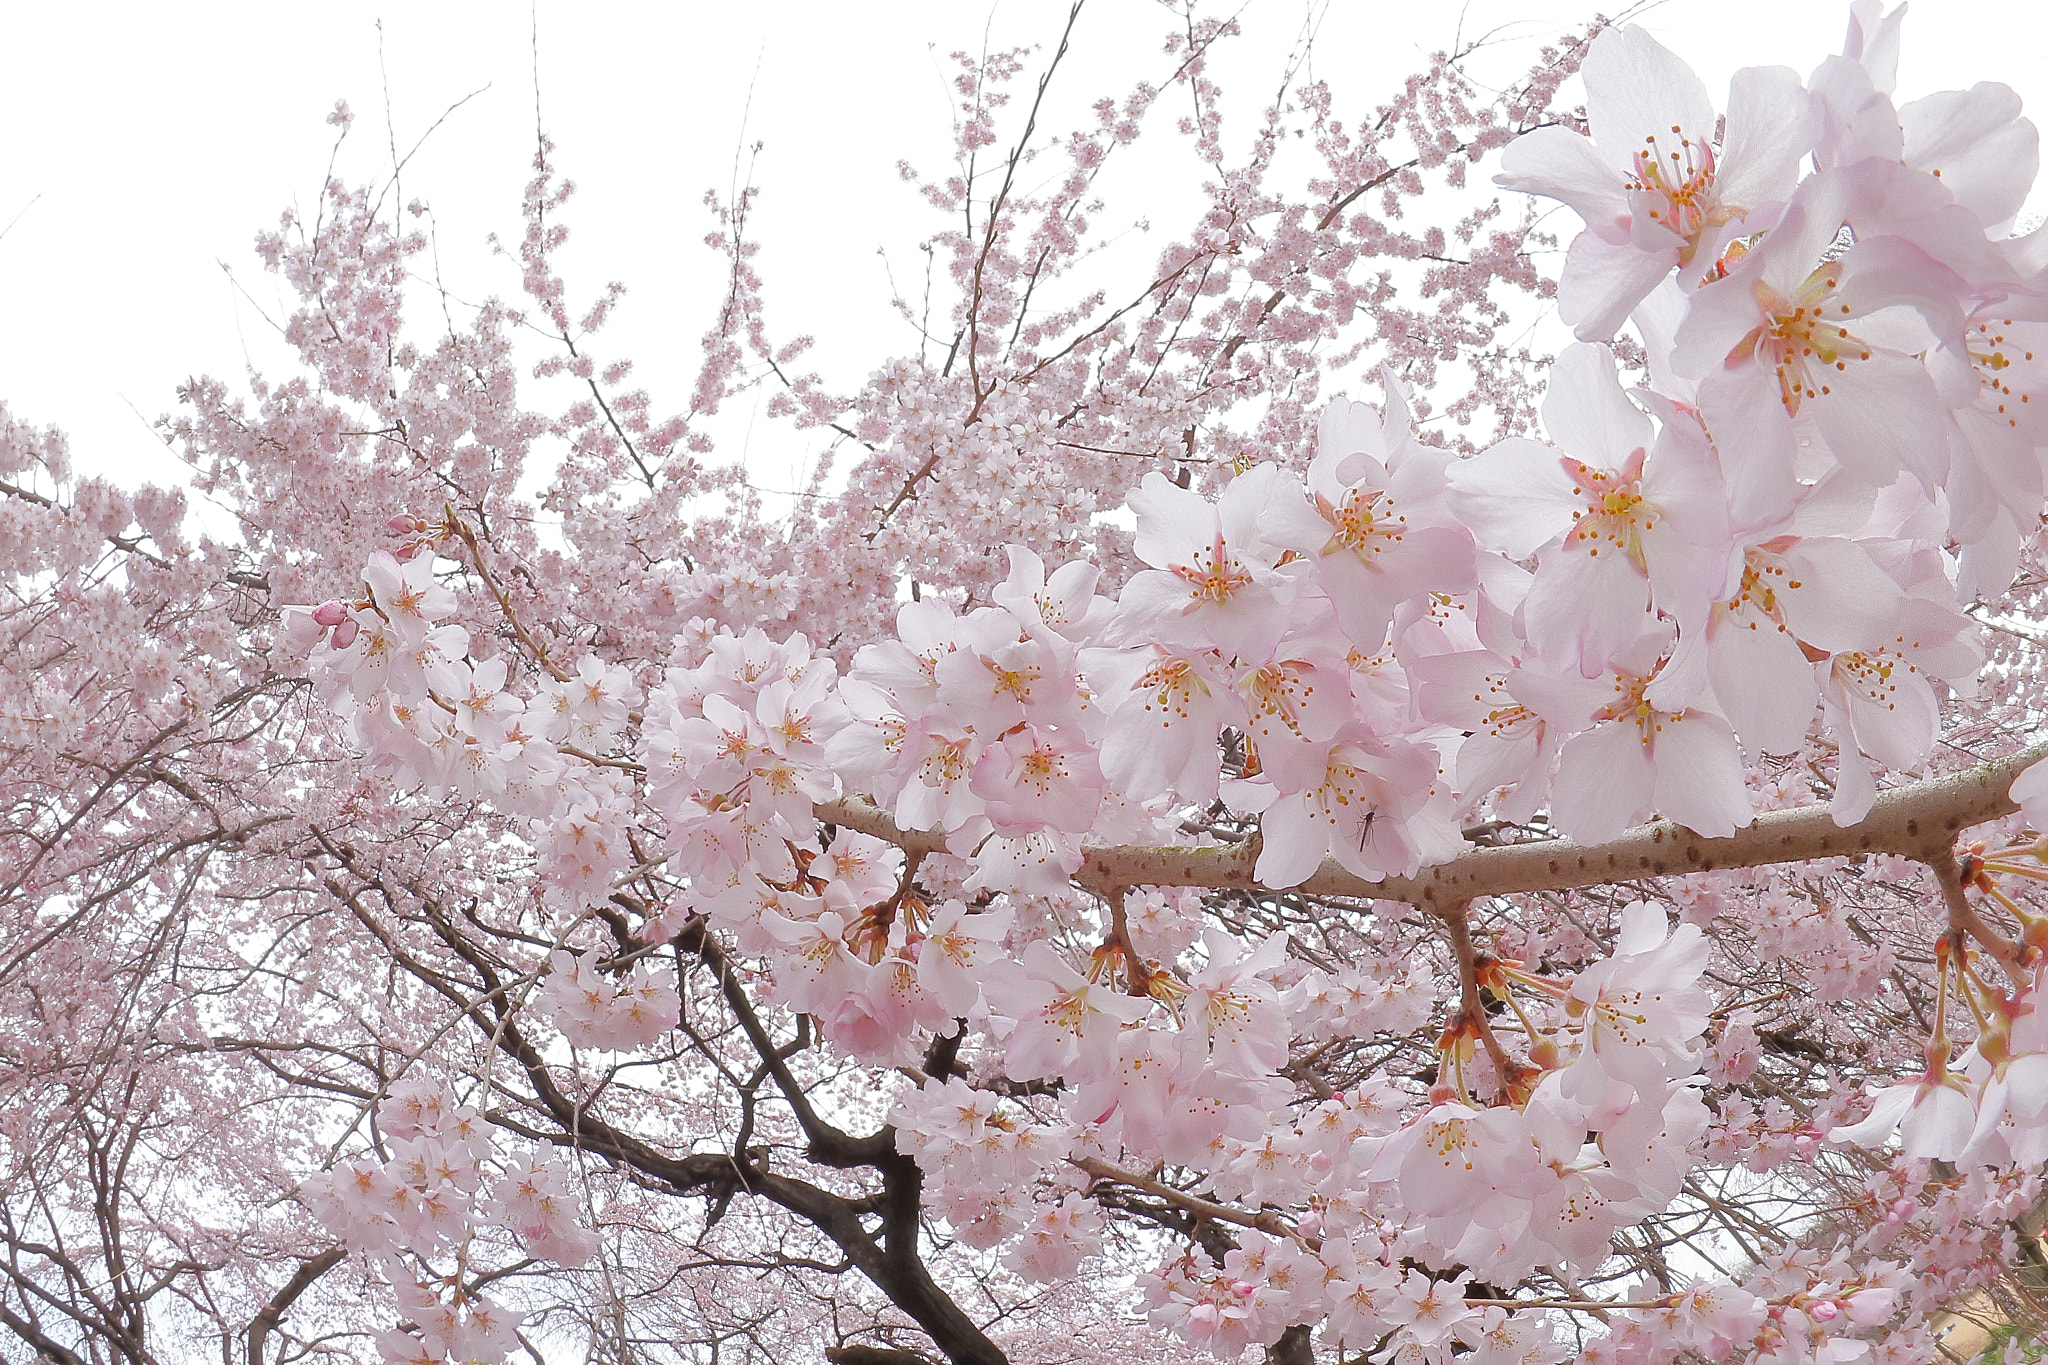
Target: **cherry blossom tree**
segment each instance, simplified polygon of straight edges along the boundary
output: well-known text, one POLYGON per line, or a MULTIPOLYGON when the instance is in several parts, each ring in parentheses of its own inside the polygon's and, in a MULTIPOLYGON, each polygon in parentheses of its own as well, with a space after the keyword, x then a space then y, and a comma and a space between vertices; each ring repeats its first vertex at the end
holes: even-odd
POLYGON ((583 295, 557 270, 570 194, 543 136, 522 204, 521 297, 419 322, 420 209, 338 181, 258 244, 292 296, 296 373, 191 381, 161 431, 240 528, 231 541, 188 533, 183 494, 77 475, 62 436, 0 415, 0 793, 0 1359, 12 1361, 1048 1361, 1484 1362, 1923 1362, 1952 1314, 2030 1318, 2048 1124, 2048 869, 2043 546, 2048 237, 2016 228, 2039 142, 2004 86, 1895 100, 1903 12, 1856 0, 1841 54, 1738 73, 1724 103, 1642 29, 1595 20, 1496 92, 1447 51, 1376 109, 1346 110, 1313 81, 1230 123, 1212 65, 1234 22, 1184 14, 1140 81, 1057 132, 1048 105, 1081 5, 1042 49, 953 57, 956 162, 910 179, 935 212, 932 295, 896 307, 923 345, 836 393, 773 328, 749 230, 761 198, 713 199, 709 248, 728 285, 685 407, 665 417, 604 340, 620 286, 583 295), (1199 221, 1151 260, 1100 252, 1104 197, 1138 139, 1182 139, 1205 200, 1199 221), (713 439, 721 407, 757 392, 818 471, 791 513, 774 517, 713 439), (1575 333, 1550 357, 1517 341, 1551 308, 1575 333))

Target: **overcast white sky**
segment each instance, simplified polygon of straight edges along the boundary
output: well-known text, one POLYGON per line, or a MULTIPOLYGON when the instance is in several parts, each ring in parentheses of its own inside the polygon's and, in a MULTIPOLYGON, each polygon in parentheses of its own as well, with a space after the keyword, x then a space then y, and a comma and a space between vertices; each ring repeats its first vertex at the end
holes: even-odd
MULTIPOLYGON (((1052 41, 1065 17, 1065 0, 790 0, 772 5, 418 1, 381 8, 201 0, 191 3, 0 6, 0 369, 0 397, 20 416, 69 430, 78 462, 131 481, 174 481, 179 470, 148 430, 186 376, 208 371, 236 383, 251 360, 274 370, 282 350, 262 313, 281 314, 279 290, 250 251, 254 235, 289 204, 312 205, 329 158, 332 101, 345 96, 359 115, 338 169, 351 180, 389 173, 385 96, 401 154, 450 104, 479 89, 406 166, 402 191, 434 208, 444 282, 460 298, 517 293, 517 272, 484 246, 489 231, 517 241, 517 200, 533 145, 536 29, 543 118, 581 192, 572 209, 571 287, 623 279, 632 289, 602 354, 634 356, 660 411, 681 404, 721 278, 702 246, 704 189, 731 185, 736 148, 758 140, 762 260, 777 334, 816 333, 826 379, 849 388, 881 360, 916 344, 890 317, 882 248, 902 281, 935 221, 893 170, 899 157, 936 172, 948 147, 948 103, 939 60, 951 49, 1052 41)), ((1254 118, 1306 23, 1319 22, 1312 69, 1338 89, 1340 107, 1363 113, 1459 27, 1538 39, 1582 21, 1593 9, 1567 0, 1473 0, 1468 6, 1407 0, 1241 0, 1247 37, 1220 68, 1241 120, 1254 118)), ((2048 107, 2040 0, 1912 0, 1901 97, 1993 79, 2016 86, 2032 111, 2048 107)), ((1833 0, 1667 0, 1640 21, 1694 64, 1717 97, 1737 66, 1782 62, 1804 72, 1839 45, 1848 7, 1833 0)), ((1147 0, 1089 0, 1052 128, 1077 126, 1087 101, 1160 73, 1159 40, 1172 16, 1147 0)), ((769 487, 794 477, 787 436, 764 432, 749 462, 769 487)), ((1158 245, 1181 226, 1171 212, 1153 212, 1158 245)))

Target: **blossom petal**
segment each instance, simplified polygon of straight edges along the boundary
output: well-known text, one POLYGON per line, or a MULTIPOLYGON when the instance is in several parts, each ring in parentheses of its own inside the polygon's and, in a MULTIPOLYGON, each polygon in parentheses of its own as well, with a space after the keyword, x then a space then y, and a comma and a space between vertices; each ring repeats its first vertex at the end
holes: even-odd
POLYGON ((1749 753, 1793 753, 1804 743, 1819 695, 1812 668, 1790 633, 1758 612, 1724 618, 1718 625, 1707 657, 1715 696, 1749 753))
POLYGON ((1723 204, 1748 210, 1787 198, 1795 185, 1800 162, 1811 148, 1819 123, 1818 112, 1795 71, 1781 66, 1743 68, 1731 80, 1720 166, 1717 170, 1716 187, 1723 204))
POLYGON ((1897 110, 1904 137, 1904 160, 1912 167, 1937 173, 1957 201, 1976 215, 1993 238, 2001 234, 2020 210, 2040 165, 2039 134, 2031 122, 2021 117, 2021 99, 2015 91, 2001 83, 1980 82, 1967 91, 1943 91, 1906 104, 1897 110))
POLYGON ((1577 235, 1569 248, 1559 285, 1558 308, 1560 319, 1574 326, 1574 334, 1583 342, 1609 341, 1632 311, 1664 281, 1680 260, 1677 240, 1665 251, 1645 251, 1631 242, 1610 243, 1590 229, 1577 235))
POLYGON ((1597 677, 1615 655, 1638 638, 1651 600, 1648 579, 1618 550, 1602 556, 1597 545, 1573 539, 1543 558, 1523 608, 1528 638, 1553 669, 1577 668, 1585 678, 1597 677))
POLYGON ((1470 529, 1479 545, 1520 560, 1571 526, 1571 514, 1578 503, 1560 465, 1557 449, 1536 441, 1511 436, 1475 457, 1452 465, 1447 473, 1446 500, 1454 515, 1470 529))
POLYGON ((1650 807, 1656 779, 1648 749, 1632 725, 1608 724, 1575 737, 1562 748, 1552 794, 1551 817, 1560 830, 1582 846, 1607 842, 1637 821, 1650 807))
POLYGON ((1647 450, 1653 432, 1649 418, 1621 389, 1613 354, 1606 346, 1581 343, 1560 350, 1551 368, 1548 391, 1541 407, 1544 427, 1554 442, 1573 458, 1605 470, 1618 471, 1636 455, 1647 450))
POLYGON ((1752 811, 1734 733, 1724 719, 1709 712, 1694 710, 1663 720, 1654 741, 1656 805, 1664 816, 1707 838, 1725 837, 1751 822, 1752 811))
POLYGON ((1651 134, 1669 142, 1676 127, 1683 135, 1704 142, 1715 132, 1716 114, 1710 94, 1691 67, 1638 26, 1606 29, 1594 42, 1581 69, 1586 88, 1589 120, 1595 140, 1604 147, 1633 151, 1651 134))
POLYGON ((1628 235, 1629 208, 1625 191, 1627 173, 1616 160, 1602 153, 1589 138, 1557 125, 1536 128, 1511 142, 1502 157, 1502 170, 1494 179, 1503 188, 1559 199, 1581 215, 1591 231, 1608 240, 1625 241, 1628 235))

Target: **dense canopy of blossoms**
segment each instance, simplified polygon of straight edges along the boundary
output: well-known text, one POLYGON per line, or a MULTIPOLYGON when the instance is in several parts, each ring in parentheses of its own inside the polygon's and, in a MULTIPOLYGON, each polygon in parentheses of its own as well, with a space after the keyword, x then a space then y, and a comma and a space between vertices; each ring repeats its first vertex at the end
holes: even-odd
POLYGON ((1098 173, 1137 136, 1162 88, 1099 103, 1093 127, 986 162, 1022 53, 958 60, 960 172, 925 184, 958 300, 943 344, 835 396, 770 340, 745 229, 753 192, 717 210, 731 288, 688 412, 662 423, 592 347, 617 289, 576 317, 553 263, 565 197, 543 142, 525 204, 524 313, 494 302, 429 347, 399 328, 406 262, 423 244, 345 186, 262 244, 302 303, 287 325, 308 372, 237 398, 196 380, 166 432, 246 527, 243 545, 186 542, 178 496, 73 478, 56 435, 0 426, 7 833, 0 845, 0 1327, 40 1360, 177 1360, 221 1349, 414 1362, 532 1359, 1099 1361, 1253 1353, 1280 1363, 1903 1362, 1930 1359, 1941 1314, 2002 1308, 2048 1158, 2048 910, 2048 769, 2028 745, 2040 721, 2048 237, 2013 229, 2038 165, 2038 136, 2001 85, 1895 101, 1901 15, 1858 0, 1841 56, 1737 73, 1724 105, 1642 28, 1595 26, 1488 103, 1449 54, 1362 123, 1310 86, 1267 113, 1246 163, 1230 162, 1204 55, 1231 25, 1195 22, 1167 46, 1211 210, 1127 297, 1059 293, 1089 249, 1098 173), (1499 184, 1577 213, 1554 298, 1575 335, 1546 364, 1497 340, 1520 292, 1544 299, 1535 219, 1481 206, 1447 231, 1401 226, 1428 178, 1451 196, 1490 158, 1499 184), (747 386, 851 463, 781 523, 712 455, 706 419, 747 386), (559 416, 518 406, 515 324, 553 338, 537 376, 580 386, 559 416), (1321 163, 1304 192, 1274 188, 1297 121, 1321 163), (1047 190, 1012 189, 1023 160, 1058 155, 1047 190))

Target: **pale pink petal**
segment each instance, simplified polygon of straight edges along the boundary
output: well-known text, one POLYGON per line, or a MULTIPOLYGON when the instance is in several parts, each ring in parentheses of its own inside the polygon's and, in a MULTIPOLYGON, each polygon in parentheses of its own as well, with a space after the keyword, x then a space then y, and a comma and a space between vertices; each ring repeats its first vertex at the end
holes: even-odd
POLYGON ((1706 838, 1726 837, 1752 821, 1752 811, 1734 733, 1723 718, 1701 710, 1663 719, 1654 741, 1655 799, 1660 813, 1706 838))
POLYGON ((1625 191, 1628 176, 1618 159, 1604 155, 1590 139, 1557 125, 1536 128, 1513 141, 1502 155, 1502 170, 1495 178, 1495 183, 1508 189, 1555 198, 1573 208, 1596 234, 1618 242, 1627 239, 1630 212, 1625 191))
POLYGON ((1313 813, 1309 796, 1290 796, 1277 802, 1260 817, 1262 842, 1255 875, 1261 885, 1281 891, 1299 884, 1315 873, 1330 850, 1328 825, 1313 813))
POLYGON ((1888 94, 1896 88, 1903 24, 1908 9, 1904 3, 1894 5, 1888 14, 1884 12, 1884 0, 1852 0, 1850 21, 1843 48, 1844 57, 1863 66, 1874 89, 1888 94))
POLYGON ((2030 1053, 2014 1059, 2006 1069, 2007 1106, 2017 1122, 2029 1125, 2037 1124, 2048 1111, 2048 1053, 2030 1053))
POLYGON ((1870 647, 1883 641, 1896 617, 1903 594, 1895 581, 1882 571, 1861 545, 1843 538, 1819 537, 1799 540, 1776 557, 1784 573, 1772 576, 1771 587, 1791 629, 1801 639, 1830 652, 1870 647))
POLYGON ((1948 449, 1953 423, 1924 364, 1912 357, 1875 349, 1864 359, 1834 376, 1835 382, 1801 405, 1801 415, 1809 412, 1836 458, 1867 481, 1883 486, 1902 470, 1912 473, 1925 487, 1936 487, 1947 473, 1948 449))
POLYGON ((1727 494, 1716 462, 1696 426, 1689 424, 1666 426, 1644 467, 1641 486, 1645 500, 1657 510, 1642 534, 1643 555, 1657 606, 1685 627, 1702 622, 1712 603, 1725 597, 1740 576, 1727 519, 1727 494))
POLYGON ((1594 42, 1581 69, 1587 92, 1588 115, 1594 138, 1603 146, 1629 155, 1652 134, 1669 143, 1674 125, 1686 136, 1704 142, 1715 132, 1716 114, 1709 92, 1690 67, 1641 28, 1633 25, 1605 30, 1594 42))
POLYGON ((1590 229, 1577 235, 1568 250, 1558 289, 1559 318, 1574 327, 1574 334, 1581 342, 1600 342, 1610 340, 1633 310, 1665 280, 1679 261, 1680 251, 1676 237, 1665 250, 1645 250, 1628 241, 1612 244, 1590 229))
POLYGON ((1137 529, 1133 542, 1133 552, 1153 568, 1165 568, 1183 560, 1191 547, 1207 547, 1217 535, 1216 507, 1200 494, 1177 486, 1162 474, 1153 471, 1128 497, 1126 502, 1137 518, 1137 529))
POLYGON ((1551 812, 1553 823, 1566 835, 1582 845, 1600 844, 1612 839, 1649 812, 1656 783, 1650 755, 1634 725, 1608 724, 1572 738, 1562 749, 1552 791, 1551 812))
POLYGON ((1746 363, 1715 368, 1699 381, 1699 407, 1719 456, 1726 487, 1728 520, 1733 529, 1752 529, 1773 526, 1791 512, 1802 492, 1795 476, 1797 439, 1773 378, 1761 365, 1746 363))
POLYGON ((1963 600, 1996 600, 2013 582, 2019 572, 2025 541, 2010 512, 2000 509, 1993 521, 1980 537, 1965 545, 1960 556, 1956 585, 1963 600))
POLYGON ((1612 658, 1641 634, 1650 600, 1649 580, 1620 552, 1599 553, 1601 546, 1573 539, 1546 556, 1542 562, 1522 608, 1528 637, 1551 668, 1577 669, 1587 678, 1598 676, 1612 658))
POLYGON ((1999 83, 1980 82, 1967 91, 1943 91, 1906 104, 1897 110, 1904 135, 1903 159, 1910 167, 1939 173, 1944 186, 1983 223, 1990 235, 1999 236, 2020 210, 2039 167, 2039 135, 2032 123, 2021 117, 2021 99, 2015 91, 1999 83))
POLYGON ((1731 82, 1716 189, 1724 205, 1750 209, 1787 199, 1795 185, 1800 163, 1810 149, 1819 124, 1819 112, 1794 71, 1784 66, 1745 68, 1736 72, 1731 82))
POLYGON ((1831 821, 1839 827, 1847 828, 1861 822, 1868 814, 1874 803, 1876 792, 1874 771, 1869 761, 1855 746, 1853 733, 1841 713, 1830 705, 1824 712, 1828 725, 1840 743, 1834 796, 1829 805, 1831 821))
POLYGON ((1332 400, 1324 409, 1318 421, 1317 462, 1325 464, 1348 484, 1366 476, 1352 466, 1350 456, 1362 454, 1375 464, 1384 466, 1389 458, 1392 440, 1407 440, 1405 407, 1396 422, 1392 413, 1385 417, 1372 404, 1339 398, 1332 400), (1389 426, 1398 428, 1398 435, 1390 437, 1389 426))
POLYGON ((1875 1093, 1871 1110, 1865 1119, 1853 1125, 1837 1126, 1830 1130, 1828 1137, 1831 1142, 1849 1143, 1872 1148, 1881 1147, 1896 1130, 1912 1104, 1919 1087, 1911 1082, 1885 1088, 1875 1093))
POLYGON ((1975 1126, 1976 1110, 1970 1097, 1947 1084, 1927 1088, 1901 1121, 1900 1133, 1904 1155, 1910 1159, 1954 1160, 1968 1144, 1975 1126))
POLYGON ((1892 672, 1877 697, 1852 699, 1851 711, 1854 721, 1857 745, 1871 757, 1891 768, 1912 768, 1925 758, 1939 731, 1939 709, 1928 683, 1900 662, 1892 664, 1892 672))
POLYGON ((1903 138, 1892 101, 1888 97, 1888 85, 1874 83, 1871 72, 1860 63, 1841 56, 1829 56, 1816 68, 1807 85, 1825 112, 1821 133, 1816 139, 1813 155, 1822 167, 1845 166, 1872 159, 1896 162, 1903 156, 1903 138))
POLYGON ((1611 679, 1590 680, 1573 674, 1553 674, 1534 668, 1523 668, 1509 675, 1505 686, 1514 699, 1537 713, 1549 724, 1568 732, 1576 732, 1588 727, 1594 714, 1615 699, 1611 679))
POLYGON ((1522 438, 1507 438, 1473 458, 1452 465, 1448 471, 1446 501, 1455 517, 1470 529, 1479 545, 1519 560, 1570 528, 1573 512, 1584 500, 1575 496, 1559 462, 1559 451, 1552 446, 1522 438))
POLYGON ((1456 771, 1459 788, 1469 800, 1488 795, 1501 788, 1513 786, 1531 777, 1541 778, 1542 774, 1533 771, 1541 757, 1538 726, 1530 725, 1508 737, 1483 732, 1470 737, 1459 747, 1456 771))
POLYGON ((1275 494, 1258 518, 1258 532, 1261 538, 1275 545, 1306 552, 1318 551, 1331 539, 1332 525, 1319 511, 1295 475, 1289 473, 1284 477, 1290 486, 1276 489, 1275 494))
POLYGON ((2048 829, 2048 762, 2036 762, 2021 773, 2013 782, 2008 793, 2012 800, 2021 804, 2031 827, 2038 831, 2048 829))
POLYGON ((1744 745, 1752 753, 1792 754, 1803 745, 1820 695, 1809 662, 1790 633, 1761 613, 1751 612, 1718 621, 1708 653, 1709 672, 1717 699, 1744 745))
POLYGON ((1612 352, 1604 346, 1581 343, 1564 347, 1551 366, 1548 390, 1542 405, 1543 424, 1550 438, 1574 459, 1604 470, 1619 471, 1635 456, 1646 451, 1653 431, 1649 419, 1621 389, 1612 352))
POLYGON ((1508 662, 1489 650, 1472 650, 1403 659, 1403 663, 1412 680, 1412 689, 1418 710, 1425 720, 1468 730, 1478 727, 1490 713, 1515 703, 1500 683, 1509 669, 1508 662))

